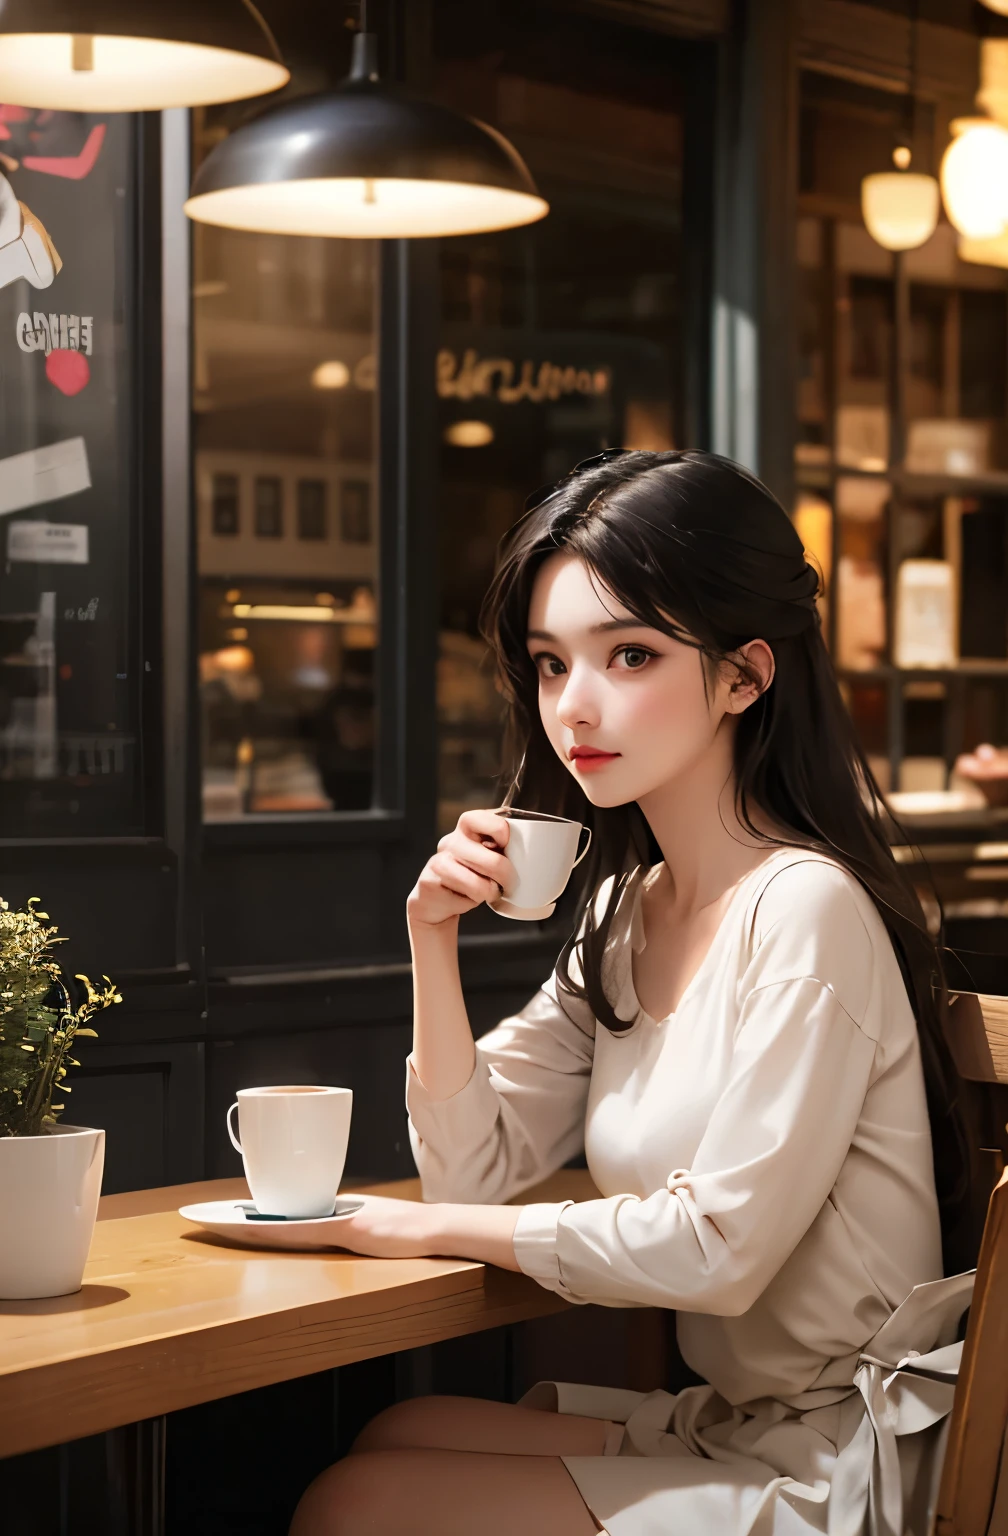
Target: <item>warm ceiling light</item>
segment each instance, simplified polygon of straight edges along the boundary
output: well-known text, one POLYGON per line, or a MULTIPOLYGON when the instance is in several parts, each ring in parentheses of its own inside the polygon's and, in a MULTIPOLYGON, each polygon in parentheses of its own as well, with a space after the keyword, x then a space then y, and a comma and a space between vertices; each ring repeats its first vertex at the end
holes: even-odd
POLYGON ((909 57, 908 61, 909 89, 903 105, 903 120, 899 138, 892 152, 892 160, 896 170, 866 175, 861 184, 862 217, 870 235, 883 248, 893 251, 911 250, 922 245, 934 234, 940 211, 939 183, 931 175, 910 171, 913 144, 916 138, 916 115, 918 72, 918 0, 910 0, 909 57))
POLYGON ((185 210, 196 221, 259 232, 362 238, 434 237, 503 229, 534 222, 549 211, 523 161, 509 141, 491 127, 378 79, 376 37, 363 31, 354 36, 352 74, 335 90, 276 106, 231 133, 210 152, 197 171, 185 210))
POLYGON ((290 79, 272 34, 250 0, 109 0, 5 0, 0 6, 0 101, 35 108, 92 112, 155 110, 236 100, 279 89, 290 79))
POLYGON ((348 366, 339 359, 322 362, 313 369, 311 376, 311 383, 316 389, 333 390, 343 389, 349 382, 351 376, 348 366))
POLYGON ((449 445, 469 448, 486 446, 494 440, 494 429, 488 422, 473 419, 453 422, 445 428, 444 439, 449 445))
POLYGON ((974 239, 989 238, 998 235, 1008 222, 1008 131, 995 122, 977 117, 954 120, 950 127, 954 137, 945 152, 941 167, 941 189, 946 211, 951 222, 961 234, 974 239))
POLYGON ((352 625, 375 620, 373 604, 357 603, 345 609, 319 605, 267 603, 236 603, 233 607, 233 617, 237 619, 352 625))
POLYGON ((1000 15, 1004 15, 1008 16, 1008 0, 981 0, 981 3, 990 10, 1000 15))
POLYGON ((1008 123, 1008 38, 1003 37, 997 38, 989 37, 982 40, 980 46, 980 85, 976 95, 977 106, 989 117, 1002 124, 1008 123))
POLYGON ((958 241, 958 256, 961 261, 994 266, 1008 269, 1008 229, 993 237, 977 239, 961 236, 958 241))
POLYGON ((863 179, 861 186, 862 215, 868 231, 878 244, 889 250, 906 250, 918 247, 929 239, 937 226, 940 208, 939 187, 934 177, 904 170, 869 175, 863 179))

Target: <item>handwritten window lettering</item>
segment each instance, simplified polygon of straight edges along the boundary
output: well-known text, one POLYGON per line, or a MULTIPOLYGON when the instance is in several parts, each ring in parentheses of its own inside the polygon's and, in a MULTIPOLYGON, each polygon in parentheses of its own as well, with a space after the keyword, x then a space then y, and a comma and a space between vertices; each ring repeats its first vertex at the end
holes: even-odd
POLYGON ((437 391, 440 398, 470 399, 477 397, 493 398, 505 404, 529 401, 558 400, 561 396, 576 394, 592 397, 608 394, 611 386, 611 369, 603 366, 589 368, 523 359, 520 365, 510 358, 498 357, 481 358, 476 349, 467 347, 460 358, 454 351, 444 348, 438 352, 436 369, 437 391))
POLYGON ((79 351, 91 356, 93 349, 93 317, 73 314, 36 312, 32 315, 22 311, 17 318, 16 333, 19 349, 24 352, 44 351, 47 357, 53 350, 79 351))

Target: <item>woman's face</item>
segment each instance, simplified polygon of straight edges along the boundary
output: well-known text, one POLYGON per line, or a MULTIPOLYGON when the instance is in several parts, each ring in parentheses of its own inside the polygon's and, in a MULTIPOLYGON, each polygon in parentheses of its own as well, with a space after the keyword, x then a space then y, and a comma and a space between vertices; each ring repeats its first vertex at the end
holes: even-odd
POLYGON ((609 807, 639 800, 697 768, 715 752, 719 760, 732 719, 759 691, 741 684, 734 668, 723 669, 705 690, 704 663, 700 651, 638 621, 601 584, 580 557, 562 551, 547 558, 537 573, 529 609, 527 644, 539 675, 539 705, 543 725, 552 747, 595 806, 609 807))

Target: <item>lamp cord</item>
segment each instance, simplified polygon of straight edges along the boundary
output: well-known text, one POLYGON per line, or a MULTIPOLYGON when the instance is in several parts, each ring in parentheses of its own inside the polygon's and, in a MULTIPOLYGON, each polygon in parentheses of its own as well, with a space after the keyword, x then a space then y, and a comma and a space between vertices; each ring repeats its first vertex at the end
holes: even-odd
POLYGON ((360 30, 363 34, 367 32, 367 0, 360 0, 360 30))
MULTIPOLYGON (((909 149, 913 154, 916 125, 916 96, 918 72, 919 26, 919 0, 910 0, 909 13, 909 68, 908 97, 905 123, 909 149)), ((367 1, 362 0, 362 6, 367 1)))

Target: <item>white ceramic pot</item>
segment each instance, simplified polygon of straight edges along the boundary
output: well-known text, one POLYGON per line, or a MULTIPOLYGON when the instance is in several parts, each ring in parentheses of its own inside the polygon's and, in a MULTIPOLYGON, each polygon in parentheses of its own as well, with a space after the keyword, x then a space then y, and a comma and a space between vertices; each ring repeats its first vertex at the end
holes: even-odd
POLYGON ((45 1298, 79 1291, 95 1224, 103 1174, 105 1130, 57 1124, 41 1135, 29 1137, 0 1137, 0 1299, 45 1298))

